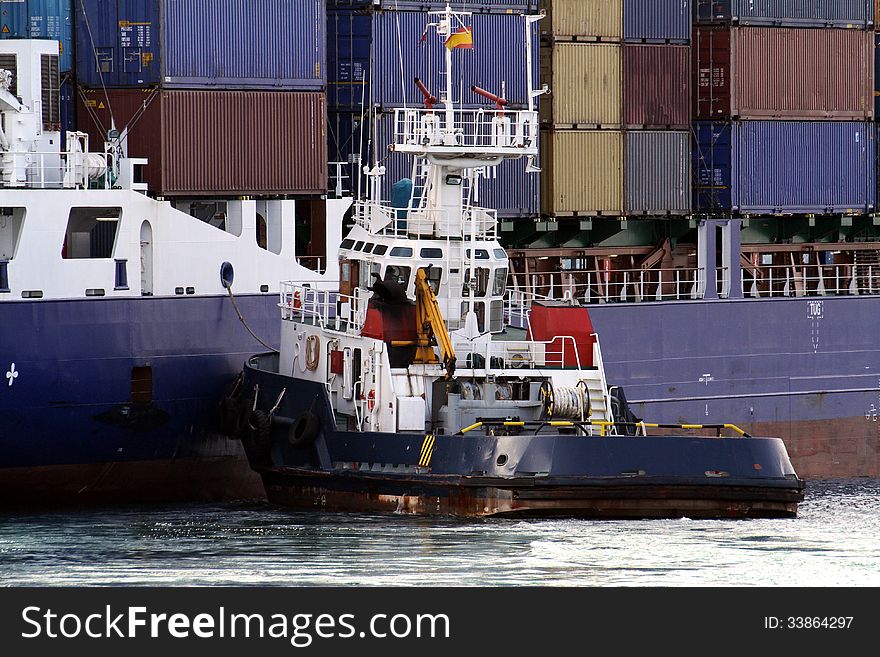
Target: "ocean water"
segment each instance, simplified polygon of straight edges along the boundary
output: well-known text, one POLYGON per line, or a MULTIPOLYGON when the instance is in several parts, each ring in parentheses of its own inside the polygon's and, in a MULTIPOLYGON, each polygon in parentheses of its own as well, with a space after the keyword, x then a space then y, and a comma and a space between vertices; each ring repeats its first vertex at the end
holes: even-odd
POLYGON ((600 586, 880 586, 880 479, 830 482, 810 482, 798 519, 778 520, 708 521, 460 520, 293 512, 266 504, 240 504, 108 509, 0 516, 0 586, 169 585, 304 585, 503 586, 532 585, 600 586))

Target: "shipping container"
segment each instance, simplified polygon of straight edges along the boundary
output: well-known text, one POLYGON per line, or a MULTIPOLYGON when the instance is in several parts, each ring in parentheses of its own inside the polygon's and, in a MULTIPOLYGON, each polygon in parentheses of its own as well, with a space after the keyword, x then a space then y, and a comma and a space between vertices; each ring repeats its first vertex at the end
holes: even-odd
POLYGON ((548 15, 539 23, 542 36, 555 40, 598 40, 618 42, 623 38, 623 0, 543 0, 541 5, 548 15))
POLYGON ((73 29, 73 0, 0 0, 0 38, 39 39, 51 39, 59 42, 59 65, 63 73, 72 71, 74 62, 73 29))
POLYGON ((624 40, 628 42, 671 43, 685 44, 690 43, 692 28, 692 9, 691 0, 623 0, 623 30, 624 40))
MULTIPOLYGON (((364 105, 377 105, 384 109, 421 106, 424 99, 413 81, 419 77, 435 97, 439 98, 445 89, 445 78, 441 75, 446 51, 442 42, 431 30, 422 42, 430 17, 425 12, 407 11, 331 11, 328 15, 328 60, 329 72, 328 103, 334 109, 355 109, 364 105)), ((512 107, 525 107, 528 101, 528 87, 526 69, 526 20, 519 14, 497 13, 471 15, 474 49, 455 49, 452 54, 453 64, 454 100, 468 106, 487 105, 486 101, 469 89, 475 85, 499 95, 503 92, 512 107)), ((533 86, 538 84, 538 31, 532 29, 533 64, 533 86)))
POLYGON ((319 92, 219 91, 146 90, 116 89, 107 90, 82 90, 78 110, 79 128, 89 134, 91 144, 103 144, 111 122, 111 108, 117 130, 128 128, 128 154, 132 157, 147 157, 149 162, 144 175, 150 191, 161 196, 212 196, 302 194, 325 194, 327 185, 326 112, 325 95, 319 92))
POLYGON ((694 49, 697 70, 696 113, 698 119, 796 119, 852 120, 874 118, 874 37, 872 32, 838 29, 753 28, 701 27, 696 30, 694 49))
POLYGON ((132 87, 203 88, 322 89, 326 83, 325 0, 231 0, 221 3, 210 0, 140 0, 83 0, 77 4, 77 72, 79 84, 91 87, 132 87))
POLYGON ((623 47, 623 92, 624 122, 629 128, 690 127, 693 104, 692 99, 691 50, 688 46, 663 45, 634 45, 628 44, 623 47))
POLYGON ((587 127, 620 128, 622 124, 622 85, 621 81, 622 47, 616 44, 559 42, 541 50, 541 72, 542 82, 549 85, 550 93, 540 97, 541 122, 557 128, 587 127))
POLYGON ((869 29, 874 23, 875 10, 872 0, 697 0, 697 21, 703 23, 737 23, 743 25, 788 26, 799 27, 821 27, 830 26, 848 28, 869 29))
MULTIPOLYGON (((328 121, 329 153, 330 161, 351 162, 348 172, 354 182, 351 189, 355 194, 366 190, 366 183, 357 186, 359 153, 362 166, 378 163, 386 168, 382 189, 382 199, 390 202, 392 185, 403 178, 411 178, 414 161, 412 157, 390 152, 388 147, 393 142, 394 114, 388 113, 372 116, 349 112, 334 111, 330 113, 328 121)), ((479 185, 478 205, 497 210, 500 218, 536 217, 540 210, 539 201, 540 175, 526 173, 526 159, 502 162, 497 168, 487 170, 479 185)))
POLYGON ((625 211, 627 215, 689 215, 692 207, 692 160, 690 131, 637 131, 626 133, 624 138, 625 154, 625 178, 624 182, 625 198, 625 211))
MULTIPOLYGON (((362 9, 371 8, 387 10, 401 9, 422 11, 427 10, 441 10, 445 8, 448 0, 327 0, 328 9, 362 9)), ((525 12, 536 12, 538 5, 538 0, 453 0, 448 2, 455 11, 482 12, 510 11, 525 12)))
POLYGON ((558 131, 543 131, 541 137, 541 192, 542 214, 554 217, 603 215, 618 216, 623 215, 623 135, 621 131, 599 130, 562 130, 558 131))
POLYGON ((731 123, 697 122, 694 153, 695 183, 695 204, 699 210, 708 212, 750 214, 810 214, 845 213, 864 214, 872 211, 876 203, 875 174, 876 139, 874 123, 854 122, 739 121, 731 123))

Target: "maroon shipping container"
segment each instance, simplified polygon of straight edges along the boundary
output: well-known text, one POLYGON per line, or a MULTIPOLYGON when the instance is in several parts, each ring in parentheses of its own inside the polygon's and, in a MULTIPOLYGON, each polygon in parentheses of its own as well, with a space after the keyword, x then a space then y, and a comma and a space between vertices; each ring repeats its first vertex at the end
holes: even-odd
POLYGON ((216 196, 306 194, 325 194, 327 185, 326 106, 324 92, 218 91, 173 91, 119 89, 111 90, 84 90, 79 99, 79 129, 90 134, 90 150, 100 150, 110 125, 111 107, 117 130, 129 127, 128 152, 130 157, 146 157, 150 161, 144 173, 151 192, 165 196, 216 196))
POLYGON ((873 118, 873 82, 874 78, 873 33, 859 30, 744 27, 700 27, 695 30, 696 113, 699 120, 749 119, 830 120, 861 120, 873 118))
POLYGON ((688 128, 691 122, 691 62, 690 47, 667 45, 624 45, 623 50, 624 72, 624 123, 631 128, 688 128))

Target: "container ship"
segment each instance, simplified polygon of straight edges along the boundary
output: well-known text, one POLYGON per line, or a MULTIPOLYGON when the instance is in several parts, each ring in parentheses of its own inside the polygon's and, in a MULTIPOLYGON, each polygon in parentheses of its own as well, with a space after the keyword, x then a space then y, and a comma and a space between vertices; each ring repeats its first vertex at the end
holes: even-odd
MULTIPOLYGON (((391 151, 394 111, 419 107, 438 90, 442 46, 424 39, 425 12, 446 6, 431 0, 329 0, 234 2, 212 14, 198 2, 0 1, 0 69, 11 71, 6 88, 16 106, 2 105, 4 132, 34 112, 32 139, 4 144, 0 236, 0 316, 4 321, 0 407, 0 499, 3 505, 250 497, 264 492, 217 411, 247 357, 264 343, 278 348, 278 281, 294 279, 321 289, 339 285, 338 251, 351 220, 351 196, 398 201, 412 171, 391 151), (57 43, 56 49, 26 51, 25 42, 57 43)), ((501 242, 510 256, 505 321, 526 323, 510 310, 523 301, 558 300, 587 306, 602 341, 607 376, 625 389, 636 414, 666 423, 733 421, 754 435, 781 435, 797 472, 805 478, 880 476, 880 358, 870 336, 880 284, 880 233, 876 226, 875 3, 823 0, 800 9, 789 3, 685 0, 476 0, 451 4, 470 15, 474 47, 455 50, 456 102, 466 108, 487 107, 472 85, 506 98, 511 111, 527 107, 529 89, 505 53, 525 51, 519 14, 545 12, 534 35, 533 76, 549 91, 539 99, 540 155, 485 168, 474 187, 475 203, 497 209, 501 242)))

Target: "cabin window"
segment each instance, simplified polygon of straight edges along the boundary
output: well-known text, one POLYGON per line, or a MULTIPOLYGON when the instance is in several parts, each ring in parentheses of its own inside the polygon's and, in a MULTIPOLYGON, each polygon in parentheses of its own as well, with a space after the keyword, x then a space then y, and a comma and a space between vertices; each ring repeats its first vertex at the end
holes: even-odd
POLYGON ((493 289, 493 296, 503 296, 505 292, 508 271, 507 268, 500 268, 495 270, 493 289))
POLYGON ((395 247, 391 249, 390 256, 395 257, 399 257, 408 258, 413 256, 413 249, 410 247, 395 247))
POLYGON ((397 265, 391 265, 387 267, 384 279, 391 278, 404 288, 408 287, 411 270, 411 268, 397 265))
POLYGON ((354 246, 354 240, 350 239, 344 239, 340 245, 340 249, 349 250, 354 246))
POLYGON ((134 403, 148 403, 152 402, 153 385, 152 384, 152 368, 148 366, 144 367, 133 367, 131 373, 131 401, 134 403))
POLYGON ((112 258, 121 212, 121 208, 99 208, 75 207, 70 211, 68 223, 62 247, 62 258, 67 259, 107 259, 112 258))
POLYGON ((14 260, 19 244, 26 212, 24 208, 18 208, 4 207, 0 209, 0 260, 14 260))
POLYGON ((354 250, 359 251, 363 251, 364 243, 363 241, 357 241, 354 247, 354 250))
POLYGON ((442 281, 442 268, 434 267, 426 267, 427 280, 435 295, 439 294, 441 281, 442 281))
MULTIPOLYGON (((477 319, 478 329, 482 333, 485 329, 485 302, 474 302, 474 312, 477 319)), ((462 302, 461 307, 461 324, 464 325, 468 311, 470 307, 470 302, 462 302)))
MULTIPOLYGON (((475 269, 474 283, 474 296, 479 297, 485 297, 487 293, 490 273, 490 269, 481 267, 475 269)), ((462 290, 462 297, 469 297, 472 283, 471 280, 470 270, 465 270, 464 282, 462 290)))
MULTIPOLYGON (((474 259, 479 260, 486 260, 490 259, 488 251, 484 249, 476 249, 474 259)), ((466 253, 467 254, 467 258, 471 259, 471 251, 469 248, 466 253)))
POLYGON ((374 245, 370 243, 366 243, 364 247, 363 251, 365 254, 369 254, 373 252, 374 246, 374 245))
POLYGON ((494 249, 493 253, 494 253, 495 258, 499 260, 508 260, 507 255, 505 250, 503 249, 494 249))
POLYGON ((443 253, 442 249, 438 248, 422 248, 420 252, 420 257, 424 259, 443 259, 443 253))
POLYGON ((380 245, 376 245, 372 253, 377 256, 382 256, 386 254, 388 249, 387 245, 383 245, 379 244, 380 245))

